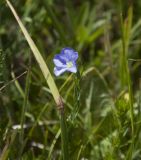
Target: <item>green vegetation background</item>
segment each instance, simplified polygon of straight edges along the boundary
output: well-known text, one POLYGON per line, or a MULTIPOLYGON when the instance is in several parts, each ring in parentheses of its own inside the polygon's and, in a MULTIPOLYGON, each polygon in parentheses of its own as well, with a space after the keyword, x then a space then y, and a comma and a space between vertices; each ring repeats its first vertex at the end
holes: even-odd
MULTIPOLYGON (((69 155, 70 160, 133 160, 141 160, 141 60, 141 0, 132 1, 104 0, 99 1, 97 0, 44 0, 40 1, 26 0, 15 1, 10 0, 21 19, 43 56, 55 80, 64 101, 67 119, 69 155), (54 64, 52 60, 55 54, 59 53, 61 49, 68 46, 74 48, 79 54, 78 67, 81 73, 80 80, 76 80, 75 76, 69 73, 64 74, 58 78, 54 76, 53 71, 54 64)), ((59 117, 59 112, 56 107, 54 100, 38 65, 35 60, 29 47, 19 27, 5 1, 0 1, 0 160, 14 160, 18 159, 27 160, 40 160, 61 159, 61 137, 59 117), (23 111, 25 111, 24 120, 24 132, 22 133, 21 125, 23 111)))

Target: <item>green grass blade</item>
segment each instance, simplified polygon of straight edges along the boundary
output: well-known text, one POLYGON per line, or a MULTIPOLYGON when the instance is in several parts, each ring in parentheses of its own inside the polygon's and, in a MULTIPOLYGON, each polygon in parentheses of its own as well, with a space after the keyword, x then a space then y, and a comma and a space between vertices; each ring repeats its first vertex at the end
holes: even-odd
MULTIPOLYGON (((122 82, 123 87, 126 86, 128 86, 129 98, 130 115, 131 119, 132 139, 131 137, 132 141, 131 144, 127 153, 127 159, 132 159, 133 152, 134 146, 134 121, 133 104, 133 96, 131 82, 130 73, 128 65, 128 58, 127 60, 129 46, 130 42, 131 31, 133 15, 133 9, 131 5, 128 10, 128 16, 126 20, 125 21, 124 23, 122 15, 121 13, 121 20, 122 36, 122 51, 121 58, 122 56, 121 63, 121 70, 122 68, 121 74, 123 78, 122 80, 123 84, 122 82)), ((122 14, 122 11, 121 12, 122 14)))
POLYGON ((29 34, 21 21, 12 5, 8 0, 6 0, 7 3, 12 12, 18 23, 28 43, 34 55, 34 56, 38 63, 45 78, 49 87, 54 98, 57 105, 60 105, 61 100, 60 95, 58 89, 50 72, 41 54, 36 46, 34 42, 31 38, 29 34))
POLYGON ((24 142, 23 143, 24 140, 24 130, 23 126, 25 122, 25 114, 27 109, 28 101, 29 90, 30 84, 30 70, 29 68, 28 73, 26 79, 25 93, 23 106, 22 110, 21 119, 21 129, 20 136, 21 146, 24 142))
POLYGON ((55 136, 54 140, 52 142, 51 146, 49 150, 49 154, 48 155, 47 160, 51 160, 52 153, 55 145, 61 133, 61 132, 60 128, 55 136))
POLYGON ((60 114, 61 118, 60 119, 61 131, 62 149, 62 155, 64 160, 68 159, 68 147, 67 132, 65 120, 65 117, 63 103, 62 99, 59 93, 59 91, 49 70, 41 54, 36 46, 34 42, 31 38, 29 34, 21 21, 12 5, 8 0, 6 0, 7 3, 14 16, 18 23, 29 45, 34 55, 34 56, 38 63, 45 78, 52 94, 57 105, 60 110, 60 114))

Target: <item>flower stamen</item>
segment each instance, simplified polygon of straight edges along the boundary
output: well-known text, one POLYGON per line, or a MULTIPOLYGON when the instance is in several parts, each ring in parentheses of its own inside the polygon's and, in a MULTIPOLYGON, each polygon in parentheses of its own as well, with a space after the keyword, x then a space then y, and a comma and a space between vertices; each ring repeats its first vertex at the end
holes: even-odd
POLYGON ((65 64, 67 64, 67 68, 71 68, 73 65, 74 64, 70 61, 65 64))

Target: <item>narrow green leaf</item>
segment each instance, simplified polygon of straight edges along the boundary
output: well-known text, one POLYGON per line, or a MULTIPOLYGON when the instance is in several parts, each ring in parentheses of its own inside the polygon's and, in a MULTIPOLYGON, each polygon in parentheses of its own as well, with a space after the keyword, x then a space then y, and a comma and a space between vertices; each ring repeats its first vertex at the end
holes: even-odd
POLYGON ((8 0, 6 0, 7 3, 12 12, 18 23, 28 43, 34 55, 34 56, 38 63, 45 78, 49 87, 54 98, 56 103, 58 106, 62 106, 62 102, 61 97, 59 93, 58 89, 50 72, 41 54, 36 46, 34 42, 31 38, 29 34, 21 21, 12 5, 8 0))

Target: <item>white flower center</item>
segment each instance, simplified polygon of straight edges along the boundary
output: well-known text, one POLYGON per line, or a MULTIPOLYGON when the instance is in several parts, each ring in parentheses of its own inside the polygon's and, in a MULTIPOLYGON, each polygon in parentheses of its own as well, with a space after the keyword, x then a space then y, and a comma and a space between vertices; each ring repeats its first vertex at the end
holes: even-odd
POLYGON ((67 64, 67 68, 71 68, 73 65, 74 64, 70 61, 65 64, 67 64))

